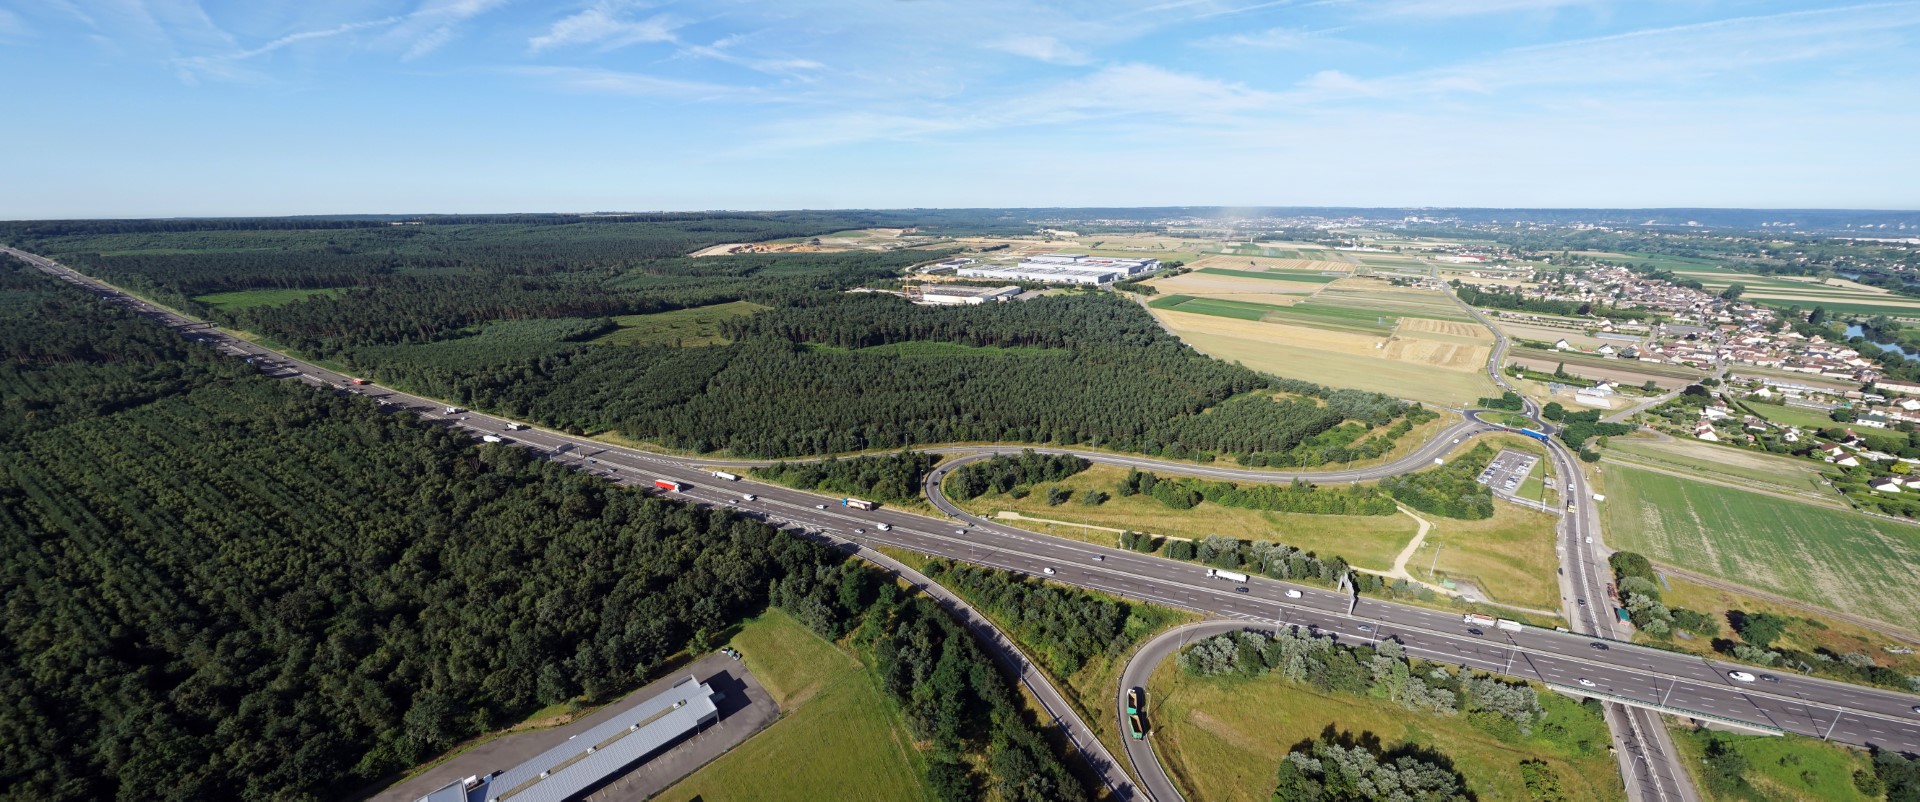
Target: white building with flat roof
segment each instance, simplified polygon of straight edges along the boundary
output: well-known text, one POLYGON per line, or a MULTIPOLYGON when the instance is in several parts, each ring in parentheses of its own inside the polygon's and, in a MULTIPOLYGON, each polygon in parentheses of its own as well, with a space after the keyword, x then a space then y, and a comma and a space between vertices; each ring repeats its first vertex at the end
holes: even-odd
POLYGON ((957 274, 964 277, 1014 281, 1032 281, 1091 285, 1108 283, 1159 269, 1160 261, 1156 259, 1098 257, 1081 254, 1052 253, 1026 257, 1017 265, 971 265, 959 268, 957 274))
POLYGON ((944 284, 929 284, 918 287, 918 299, 914 302, 926 305, 976 305, 991 302, 1003 302, 1011 299, 1022 291, 1018 286, 984 287, 944 284))

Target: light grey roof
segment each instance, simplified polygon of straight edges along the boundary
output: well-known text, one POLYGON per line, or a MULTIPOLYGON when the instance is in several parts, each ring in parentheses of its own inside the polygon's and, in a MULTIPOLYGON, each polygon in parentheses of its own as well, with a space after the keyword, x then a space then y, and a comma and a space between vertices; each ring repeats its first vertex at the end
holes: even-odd
POLYGON ((417 802, 466 802, 466 792, 463 787, 465 780, 456 780, 420 798, 417 802))
POLYGON ((711 687, 690 675, 665 692, 648 699, 594 727, 492 778, 467 795, 467 802, 485 802, 498 799, 507 802, 560 802, 595 784, 618 769, 654 751, 718 714, 711 687), (543 779, 542 772, 552 772, 543 779))

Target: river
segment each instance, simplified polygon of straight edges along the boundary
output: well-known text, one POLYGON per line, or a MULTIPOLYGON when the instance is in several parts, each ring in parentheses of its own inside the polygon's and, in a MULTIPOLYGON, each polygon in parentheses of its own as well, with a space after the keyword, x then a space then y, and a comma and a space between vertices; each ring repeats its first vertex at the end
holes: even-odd
MULTIPOLYGON (((1900 345, 1876 342, 1868 339, 1868 343, 1880 349, 1884 352, 1898 352, 1905 358, 1911 360, 1920 360, 1920 352, 1909 351, 1900 345)), ((1856 324, 1848 326, 1844 335, 1849 338, 1856 337, 1864 337, 1865 333, 1862 327, 1856 324)))

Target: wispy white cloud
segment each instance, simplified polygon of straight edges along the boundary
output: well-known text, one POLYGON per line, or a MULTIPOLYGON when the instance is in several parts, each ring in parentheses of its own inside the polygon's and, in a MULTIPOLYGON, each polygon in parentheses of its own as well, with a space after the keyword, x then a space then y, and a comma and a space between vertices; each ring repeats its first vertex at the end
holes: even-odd
POLYGON ((1903 30, 1920 25, 1920 2, 1909 1, 1779 13, 1643 30, 1515 48, 1452 65, 1375 78, 1365 78, 1339 73, 1320 73, 1299 84, 1302 99, 1334 100, 1357 97, 1410 99, 1455 93, 1492 93, 1552 87, 1594 87, 1621 86, 1666 87, 1718 79, 1730 74, 1789 63, 1821 61, 1902 47, 1909 37, 1903 30))
POLYGON ((555 22, 546 33, 529 39, 529 52, 536 53, 561 46, 590 45, 601 51, 613 50, 636 44, 675 41, 675 31, 686 23, 668 14, 657 14, 642 20, 623 19, 623 3, 603 0, 579 12, 555 22))
POLYGON ((506 73, 537 79, 548 86, 568 92, 616 95, 634 97, 658 97, 691 100, 752 100, 777 101, 781 99, 756 88, 674 79, 640 73, 605 69, 558 66, 522 66, 503 69, 506 73))
POLYGON ((1563 8, 1578 6, 1598 8, 1604 5, 1598 0, 1388 0, 1385 2, 1363 6, 1363 14, 1378 17, 1441 18, 1558 11, 1563 8))
POLYGON ((1334 37, 1346 27, 1315 29, 1305 29, 1282 26, 1254 32, 1243 32, 1211 36, 1196 40, 1194 44, 1205 47, 1246 48, 1258 50, 1305 50, 1337 45, 1348 48, 1359 47, 1358 43, 1334 37))
POLYGON ((421 4, 379 39, 381 46, 402 52, 402 60, 411 61, 426 56, 458 38, 471 21, 507 4, 511 0, 421 0, 421 4))
POLYGON ((1062 42, 1053 36, 1028 34, 1006 37, 988 45, 994 49, 1047 63, 1065 65, 1083 65, 1091 62, 1091 57, 1084 52, 1062 42))
POLYGON ((366 30, 387 27, 403 21, 405 17, 391 17, 383 19, 346 23, 329 28, 292 33, 253 48, 216 55, 186 57, 175 60, 175 64, 181 68, 203 76, 233 80, 251 79, 258 76, 238 69, 237 64, 298 44, 333 38, 366 30))

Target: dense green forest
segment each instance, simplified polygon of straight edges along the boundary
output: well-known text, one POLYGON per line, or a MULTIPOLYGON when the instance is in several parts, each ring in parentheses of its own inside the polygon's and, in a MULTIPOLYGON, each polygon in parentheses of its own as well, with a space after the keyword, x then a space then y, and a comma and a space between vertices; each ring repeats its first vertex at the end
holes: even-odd
MULTIPOLYGON (((908 250, 686 258, 705 244, 811 235, 898 219, 900 213, 851 212, 711 216, 427 218, 412 226, 391 218, 320 218, 298 221, 67 222, 0 227, 0 234, 108 280, 312 357, 331 358, 386 384, 580 433, 616 433, 671 448, 757 457, 789 457, 964 440, 1080 444, 1206 460, 1230 456, 1247 465, 1307 466, 1377 457, 1428 413, 1383 396, 1284 382, 1202 356, 1162 330, 1138 305, 1102 292, 960 308, 919 307, 882 293, 846 293, 846 289, 894 280, 903 268, 938 257, 940 251, 908 250), (739 301, 772 308, 721 324, 725 336, 693 347, 598 344, 593 340, 649 314, 739 301), (232 292, 325 288, 325 294, 255 303, 233 302, 232 292), (219 305, 194 299, 217 293, 228 299, 219 305)), ((1004 213, 929 214, 933 226, 1003 225, 1004 213)))
POLYGON ((1001 623, 1027 648, 1035 652, 1057 678, 1070 676, 1092 659, 1123 655, 1137 640, 1175 620, 1168 609, 1131 603, 1122 599, 1103 599, 1081 590, 1007 572, 934 558, 921 570, 925 575, 963 597, 1001 623))
MULTIPOLYGON (((337 797, 552 702, 604 699, 636 684, 673 652, 710 639, 771 600, 825 631, 844 630, 853 613, 819 606, 822 597, 859 611, 890 597, 876 576, 827 548, 754 522, 617 488, 508 447, 487 446, 407 416, 383 414, 361 397, 322 395, 296 383, 278 382, 7 260, 0 271, 0 586, 6 587, 0 631, 0 785, 9 799, 313 799, 337 797)), ((989 757, 978 773, 947 759, 944 782, 973 796, 990 784, 1011 800, 1077 796, 1059 760, 1011 702, 1010 685, 958 626, 927 604, 895 599, 880 614, 864 613, 873 641, 896 643, 883 665, 903 688, 966 686, 958 700, 982 700, 949 729, 941 699, 916 699, 908 713, 950 749, 989 757)))
POLYGON ((1396 500, 1418 510, 1447 517, 1463 519, 1485 519, 1493 516, 1493 500, 1490 488, 1477 482, 1476 477, 1491 461, 1496 452, 1485 443, 1481 443, 1442 466, 1408 474, 1401 474, 1383 479, 1377 484, 1396 500))
POLYGON ((1123 497, 1139 494, 1149 496, 1175 509, 1189 509, 1206 500, 1223 506, 1285 512, 1338 515, 1393 515, 1397 510, 1392 498, 1371 486, 1353 485, 1342 488, 1322 487, 1298 479, 1288 484, 1237 484, 1190 477, 1162 478, 1153 473, 1133 469, 1116 487, 1117 494, 1123 497))
POLYGON ((792 463, 783 462, 751 470, 752 475, 804 490, 819 490, 853 496, 873 501, 900 503, 921 500, 920 483, 938 460, 937 456, 919 452, 903 451, 896 454, 848 459, 829 458, 823 461, 792 463))

